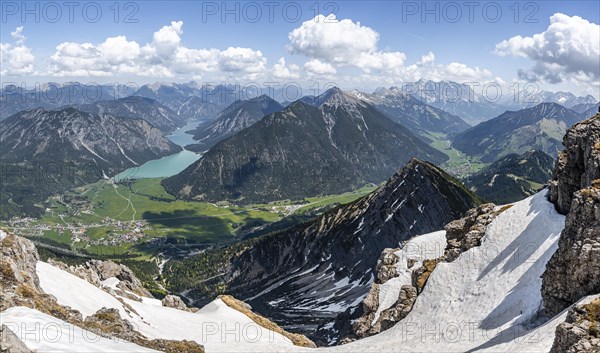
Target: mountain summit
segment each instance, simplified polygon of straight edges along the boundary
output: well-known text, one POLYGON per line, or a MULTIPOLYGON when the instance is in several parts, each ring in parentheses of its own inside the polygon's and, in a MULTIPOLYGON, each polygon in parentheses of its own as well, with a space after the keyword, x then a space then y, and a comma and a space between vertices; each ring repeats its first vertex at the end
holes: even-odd
POLYGON ((319 105, 315 107, 297 100, 284 110, 267 116, 257 123, 218 143, 198 161, 179 174, 162 182, 167 191, 182 198, 214 201, 227 200, 244 203, 265 202, 284 199, 301 199, 305 197, 345 192, 369 183, 379 183, 414 157, 437 163, 447 161, 447 156, 427 145, 401 125, 396 124, 371 105, 338 89, 332 89, 315 98, 319 105))

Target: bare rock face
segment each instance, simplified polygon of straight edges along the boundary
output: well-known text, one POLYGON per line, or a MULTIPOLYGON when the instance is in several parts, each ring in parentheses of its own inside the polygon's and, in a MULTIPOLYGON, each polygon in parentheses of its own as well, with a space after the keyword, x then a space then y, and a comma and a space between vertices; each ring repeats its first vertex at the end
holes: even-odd
POLYGON ((39 285, 39 279, 36 272, 36 265, 39 260, 39 256, 34 244, 26 238, 19 237, 12 234, 7 234, 2 237, 0 243, 0 312, 14 306, 24 306, 36 309, 40 311, 69 322, 74 321, 81 320, 81 313, 68 307, 59 305, 54 297, 43 292, 39 285))
POLYGON ((385 248, 382 254, 376 265, 377 278, 381 283, 385 283, 390 279, 398 276, 396 265, 400 258, 394 253, 400 249, 385 248))
POLYGON ((564 139, 565 150, 560 154, 554 173, 554 178, 550 185, 549 201, 554 202, 558 211, 567 215, 565 227, 559 240, 558 249, 547 264, 546 270, 542 276, 542 295, 546 311, 552 317, 583 297, 600 292, 600 113, 593 117, 575 125, 568 131, 564 139))
POLYGON ((495 219, 498 214, 495 210, 496 206, 490 203, 482 205, 467 212, 467 215, 463 218, 449 223, 445 228, 446 232, 447 244, 445 254, 447 262, 452 262, 463 252, 480 245, 481 239, 485 234, 488 225, 495 219))
POLYGON ((563 140, 565 150, 559 155, 555 170, 553 179, 550 184, 550 194, 549 198, 551 202, 555 203, 557 210, 563 214, 567 214, 570 209, 574 193, 581 189, 591 186, 593 181, 600 178, 600 113, 595 116, 575 125, 568 130, 563 140))
POLYGON ((559 241, 559 247, 548 263, 546 270, 543 275, 542 294, 546 311, 550 316, 554 316, 584 296, 600 293, 600 180, 595 185, 575 193, 571 207, 566 219, 566 224, 559 241))
POLYGON ((39 284, 39 280, 36 275, 36 264, 39 258, 35 245, 27 239, 9 234, 4 237, 0 243, 0 276, 2 276, 3 284, 7 283, 27 284, 40 291, 39 284))
POLYGON ((560 324, 556 329, 555 339, 550 353, 595 353, 600 352, 600 317, 597 316, 600 314, 600 299, 597 299, 586 305, 579 305, 575 306, 570 310, 564 323, 560 324))
POLYGON ((188 309, 185 303, 179 296, 171 295, 167 295, 162 301, 162 305, 166 307, 169 307, 174 308, 179 310, 188 311, 188 309))
POLYGON ((0 352, 5 353, 32 353, 18 337, 5 325, 0 325, 0 352))

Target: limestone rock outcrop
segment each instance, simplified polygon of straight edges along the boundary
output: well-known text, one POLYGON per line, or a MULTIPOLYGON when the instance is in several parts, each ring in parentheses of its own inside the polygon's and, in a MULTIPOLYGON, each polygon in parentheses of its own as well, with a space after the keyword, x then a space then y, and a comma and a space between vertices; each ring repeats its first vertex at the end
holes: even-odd
POLYGON ((585 296, 600 293, 600 113, 591 118, 574 125, 567 133, 564 139, 565 150, 560 155, 554 173, 554 180, 551 182, 549 200, 555 204, 558 211, 567 215, 565 227, 560 237, 557 250, 548 263, 543 275, 542 296, 547 314, 553 316, 585 296))
POLYGON ((488 225, 495 219, 498 214, 496 211, 496 205, 490 203, 482 205, 467 212, 467 215, 463 218, 452 222, 445 226, 447 242, 448 241, 445 253, 445 261, 452 262, 463 252, 480 245, 482 237, 484 236, 488 225))
POLYGON ((553 179, 550 183, 550 193, 549 198, 551 202, 555 203, 557 210, 563 214, 567 214, 570 209, 574 193, 584 188, 592 186, 592 182, 600 178, 600 113, 593 117, 577 124, 568 130, 563 140, 563 144, 565 148, 559 155, 554 174, 553 179))
POLYGON ((555 339, 550 353, 596 353, 600 352, 600 316, 600 299, 597 299, 586 305, 576 305, 570 310, 564 323, 561 323, 556 329, 555 339))
POLYGON ((172 295, 167 295, 162 301, 162 305, 166 307, 169 307, 174 308, 179 310, 188 311, 188 308, 184 301, 178 296, 172 295))
POLYGON ((559 241, 559 247, 548 263, 546 270, 543 275, 542 295, 547 314, 554 316, 583 297, 588 295, 600 293, 600 180, 596 185, 582 190, 575 193, 569 214, 566 219, 566 224, 559 241))
POLYGON ((138 295, 152 298, 151 292, 144 288, 142 283, 127 266, 110 261, 91 260, 81 265, 74 266, 70 266, 58 261, 50 259, 48 262, 54 266, 58 267, 83 279, 97 286, 101 286, 101 282, 113 277, 119 280, 117 287, 124 292, 119 295, 129 297, 126 292, 130 292, 138 295))
POLYGON ((0 353, 33 353, 7 326, 3 324, 0 327, 0 353))

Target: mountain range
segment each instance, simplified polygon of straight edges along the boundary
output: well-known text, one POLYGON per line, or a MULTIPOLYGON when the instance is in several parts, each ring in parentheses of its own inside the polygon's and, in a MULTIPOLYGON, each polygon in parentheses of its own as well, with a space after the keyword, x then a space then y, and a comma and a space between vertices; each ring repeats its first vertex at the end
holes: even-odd
POLYGON ((452 143, 453 147, 470 156, 480 157, 483 162, 490 163, 509 154, 522 154, 532 149, 540 150, 556 158, 562 147, 561 141, 568 128, 581 120, 580 114, 555 103, 543 103, 536 106, 516 111, 508 111, 494 118, 480 124, 455 136, 452 143))
POLYGON ((140 87, 134 95, 153 99, 168 107, 186 119, 207 120, 213 120, 219 112, 237 100, 258 96, 259 94, 254 87, 240 87, 239 85, 213 84, 200 84, 192 81, 188 83, 160 83, 148 84, 140 87))
POLYGON ((4 170, 2 188, 3 217, 10 213, 21 214, 35 213, 34 203, 43 201, 50 195, 77 186, 97 181, 101 178, 114 175, 130 167, 138 166, 149 160, 155 159, 181 151, 180 147, 167 140, 161 131, 142 119, 125 119, 107 114, 99 115, 83 112, 70 107, 62 109, 50 111, 41 108, 20 112, 3 121, 0 127, 0 161, 4 170))
POLYGON ((143 119, 155 127, 166 133, 171 132, 177 128, 183 126, 186 120, 184 118, 165 106, 152 99, 134 96, 124 98, 102 101, 74 106, 78 110, 99 115, 110 115, 128 119, 143 119))
POLYGON ((414 157, 437 163, 445 162, 449 157, 426 144, 401 125, 396 124, 370 104, 336 88, 332 88, 318 97, 321 104, 317 107, 297 101, 282 111, 267 116, 248 128, 216 144, 198 161, 176 176, 164 180, 163 185, 168 192, 181 198, 211 201, 227 200, 242 203, 256 203, 287 199, 302 199, 308 196, 333 194, 348 191, 366 184, 383 182, 389 175, 414 157))
POLYGON ((533 107, 542 103, 556 103, 568 108, 583 104, 598 104, 597 100, 591 95, 583 96, 577 96, 569 92, 551 92, 537 90, 535 85, 529 86, 525 85, 499 90, 499 96, 495 96, 496 88, 489 89, 490 98, 482 94, 485 86, 479 83, 464 84, 448 81, 419 80, 411 83, 405 83, 402 88, 407 93, 428 104, 460 117, 471 125, 475 125, 498 116, 508 110, 519 110, 533 107))
POLYGON ((449 134, 461 132, 466 130, 472 126, 459 117, 427 104, 405 93, 399 87, 392 87, 388 89, 382 88, 377 89, 371 94, 356 92, 355 93, 359 98, 373 105, 393 120, 402 125, 408 128, 414 133, 426 137, 429 132, 449 134))

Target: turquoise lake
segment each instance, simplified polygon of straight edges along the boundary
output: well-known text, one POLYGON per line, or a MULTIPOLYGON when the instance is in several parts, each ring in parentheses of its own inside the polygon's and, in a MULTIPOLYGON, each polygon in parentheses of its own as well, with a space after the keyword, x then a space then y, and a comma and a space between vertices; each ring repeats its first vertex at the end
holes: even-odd
MULTIPOLYGON (((117 181, 127 178, 134 179, 148 178, 169 177, 177 174, 199 159, 203 155, 192 151, 184 150, 178 153, 158 159, 149 161, 138 167, 132 167, 120 173, 113 178, 117 181)), ((191 120, 185 126, 178 129, 171 135, 167 136, 171 141, 181 146, 195 143, 191 134, 185 132, 196 128, 201 121, 195 120, 191 120)))

